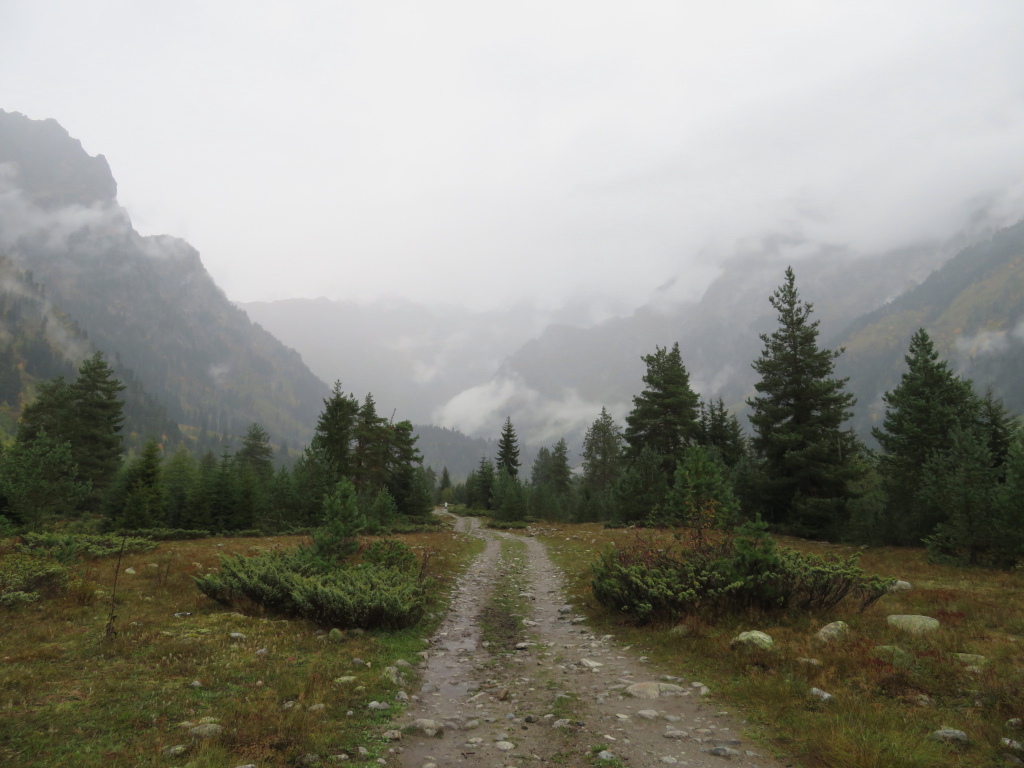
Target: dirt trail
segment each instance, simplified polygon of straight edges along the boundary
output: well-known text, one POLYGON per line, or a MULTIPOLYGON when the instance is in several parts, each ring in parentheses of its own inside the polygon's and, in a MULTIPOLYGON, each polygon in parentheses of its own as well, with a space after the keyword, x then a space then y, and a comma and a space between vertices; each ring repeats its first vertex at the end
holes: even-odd
POLYGON ((610 635, 596 636, 565 603, 561 573, 549 560, 544 546, 534 539, 483 529, 475 518, 457 519, 458 528, 486 539, 486 548, 460 580, 449 614, 432 640, 424 666, 422 690, 415 695, 399 726, 407 733, 394 746, 404 768, 445 768, 449 766, 524 767, 532 765, 661 767, 665 765, 776 768, 787 765, 768 756, 762 748, 741 741, 740 724, 703 692, 699 681, 662 676, 629 647, 620 647, 610 635), (523 582, 517 585, 533 612, 524 623, 528 646, 508 655, 492 654, 482 645, 479 617, 499 579, 518 578, 523 582), (509 569, 501 564, 501 539, 521 540, 526 546, 524 569, 509 569), (636 683, 653 683, 655 699, 628 696, 625 689, 636 683))

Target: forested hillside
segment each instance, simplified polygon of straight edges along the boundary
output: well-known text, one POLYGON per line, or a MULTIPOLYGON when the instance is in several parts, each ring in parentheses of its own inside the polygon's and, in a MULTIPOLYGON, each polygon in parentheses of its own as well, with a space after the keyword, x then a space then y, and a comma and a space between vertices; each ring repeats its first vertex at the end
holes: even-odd
POLYGON ((961 375, 972 380, 980 391, 990 388, 1014 413, 1024 412, 1024 389, 1020 388, 1024 364, 1024 221, 996 233, 990 238, 964 250, 914 288, 876 310, 854 321, 847 330, 831 339, 830 345, 846 347, 844 355, 839 359, 838 372, 850 378, 849 389, 856 393, 860 403, 854 423, 859 433, 867 435, 872 425, 877 425, 883 411, 882 394, 896 386, 903 368, 903 359, 913 334, 920 328, 927 329, 938 353, 961 375))
MULTIPOLYGON (((116 184, 103 156, 92 157, 54 120, 34 121, 20 114, 0 111, 0 254, 15 268, 31 273, 31 280, 75 330, 64 345, 51 334, 47 341, 66 373, 93 350, 103 350, 123 380, 136 379, 139 386, 166 409, 167 420, 156 434, 173 440, 175 423, 192 439, 241 435, 253 421, 265 425, 275 443, 286 441, 295 448, 308 442, 327 386, 308 370, 297 353, 281 344, 232 304, 209 277, 196 250, 176 237, 140 237, 116 199, 116 184)), ((129 428, 153 432, 154 424, 129 424, 129 428)))

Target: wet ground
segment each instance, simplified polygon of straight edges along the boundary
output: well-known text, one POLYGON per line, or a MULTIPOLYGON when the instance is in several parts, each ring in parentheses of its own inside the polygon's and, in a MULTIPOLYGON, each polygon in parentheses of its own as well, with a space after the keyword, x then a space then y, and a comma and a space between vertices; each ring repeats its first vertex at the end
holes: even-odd
POLYGON ((660 675, 637 651, 619 646, 611 635, 596 636, 565 602, 562 577, 539 540, 481 528, 476 518, 459 518, 458 528, 486 539, 486 548, 461 578, 448 615, 432 640, 422 669, 422 689, 416 692, 402 720, 393 726, 403 730, 395 744, 395 756, 405 768, 492 767, 541 765, 576 766, 737 766, 777 768, 790 764, 770 757, 764 749, 742 739, 742 720, 723 710, 701 681, 660 675), (481 640, 481 613, 490 606, 495 584, 517 587, 519 598, 528 606, 519 647, 499 652, 481 640), (502 561, 501 540, 523 541, 526 549, 516 562, 502 561))

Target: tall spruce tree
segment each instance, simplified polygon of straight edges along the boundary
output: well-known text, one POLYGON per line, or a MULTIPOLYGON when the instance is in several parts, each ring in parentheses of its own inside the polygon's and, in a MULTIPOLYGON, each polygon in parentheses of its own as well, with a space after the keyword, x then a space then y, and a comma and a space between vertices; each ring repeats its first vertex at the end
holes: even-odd
POLYGON ((520 465, 519 458, 519 450, 516 433, 509 416, 507 417, 502 429, 498 446, 498 452, 495 463, 496 471, 504 470, 511 478, 517 478, 520 465))
POLYGON ((81 478, 91 482, 95 501, 112 480, 120 467, 123 446, 121 432, 124 420, 123 411, 124 405, 118 394, 126 388, 114 375, 113 371, 103 358, 102 353, 97 352, 82 363, 77 377, 71 388, 75 407, 74 432, 69 438, 81 478))
POLYGON ((698 417, 699 396, 690 388, 689 375, 682 361, 679 345, 675 343, 671 349, 656 347, 655 353, 642 357, 648 368, 643 378, 646 386, 641 394, 633 398, 633 409, 626 418, 627 425, 624 436, 627 445, 627 457, 635 461, 645 447, 660 455, 667 482, 671 482, 677 463, 681 460, 688 445, 699 440, 700 428, 698 417))
POLYGON ((728 412, 722 399, 708 403, 700 402, 700 445, 713 450, 727 467, 734 467, 745 456, 746 446, 742 429, 736 416, 728 412))
POLYGON ((852 431, 842 428, 856 399, 844 390, 846 379, 833 378, 835 359, 843 352, 818 349, 818 321, 810 321, 813 305, 800 300, 792 268, 787 268, 784 282, 769 299, 778 316, 778 330, 760 336, 765 348, 752 366, 762 378, 755 385, 758 395, 747 401, 752 410, 750 420, 754 430, 752 445, 763 463, 764 483, 760 490, 761 510, 768 522, 782 526, 802 536, 837 536, 847 516, 847 503, 854 495, 851 485, 862 475, 862 465, 856 461, 860 447, 852 431))
POLYGON ((583 485, 591 491, 610 491, 621 475, 623 463, 622 454, 624 441, 621 430, 603 406, 600 414, 587 431, 584 437, 583 448, 583 485))
POLYGON ((353 444, 356 438, 356 423, 360 407, 354 396, 343 392, 340 381, 336 381, 329 398, 324 400, 324 409, 319 418, 314 434, 307 452, 311 460, 317 464, 323 476, 323 484, 313 492, 318 504, 325 493, 333 493, 338 482, 351 476, 354 469, 353 444))
MULTIPOLYGON (((975 422, 979 415, 979 403, 970 382, 955 375, 939 356, 928 333, 922 327, 912 336, 905 360, 908 367, 896 388, 882 396, 887 408, 881 428, 871 430, 883 452, 879 459, 879 467, 888 501, 891 541, 901 544, 916 544, 931 533, 940 514, 934 512, 926 494, 921 493, 925 468, 934 456, 947 454, 953 445, 953 431, 956 426, 975 422)), ((994 403, 990 411, 995 422, 996 409, 994 403)))

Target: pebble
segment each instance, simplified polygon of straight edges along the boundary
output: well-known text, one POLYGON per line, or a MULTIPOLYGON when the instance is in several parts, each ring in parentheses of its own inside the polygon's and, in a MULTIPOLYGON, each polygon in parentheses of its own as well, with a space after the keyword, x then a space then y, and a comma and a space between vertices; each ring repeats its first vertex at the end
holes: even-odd
POLYGON ((515 749, 515 744, 511 742, 507 741, 498 741, 495 746, 500 751, 506 752, 515 749))

